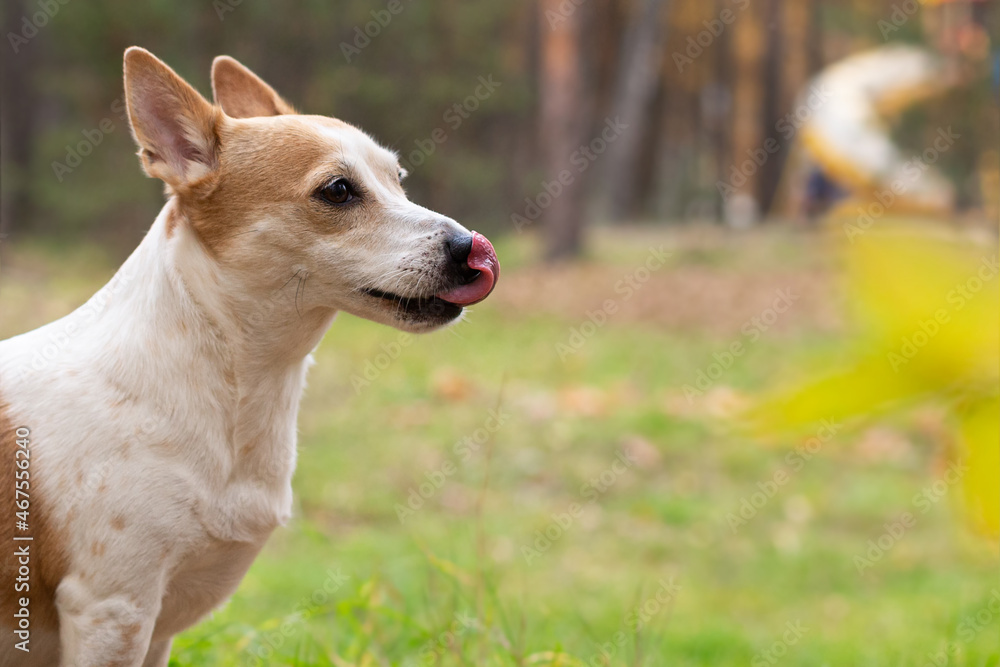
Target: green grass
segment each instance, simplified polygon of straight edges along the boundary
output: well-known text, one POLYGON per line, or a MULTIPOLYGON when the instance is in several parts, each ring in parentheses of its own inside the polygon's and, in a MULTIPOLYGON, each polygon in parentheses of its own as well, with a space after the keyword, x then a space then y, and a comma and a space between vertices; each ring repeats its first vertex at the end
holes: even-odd
MULTIPOLYGON (((693 331, 672 331, 612 320, 564 363, 554 349, 579 322, 539 313, 514 317, 486 303, 455 329, 413 339, 360 391, 351 383, 400 333, 341 315, 319 348, 301 413, 295 519, 276 532, 229 603, 175 641, 171 665, 894 665, 996 665, 1000 611, 987 611, 992 589, 998 589, 996 547, 967 532, 951 497, 934 505, 874 566, 859 576, 852 560, 912 503, 913 495, 932 482, 941 447, 907 419, 888 426, 912 442, 904 457, 859 456, 859 435, 845 433, 828 443, 734 534, 726 519, 785 463, 794 441, 761 445, 735 435, 703 410, 676 410, 678 390, 728 342, 693 331), (575 503, 583 506, 550 545, 527 562, 523 549, 575 503), (467 461, 454 446, 483 427, 495 408, 506 420, 467 461), (443 482, 403 523, 396 509, 429 476, 443 482), (638 460, 622 472, 610 473, 618 450, 631 444, 638 460), (987 609, 983 630, 971 633, 962 620, 987 609), (788 622, 806 629, 793 643, 780 644, 788 622), (582 486, 602 474, 614 481, 601 493, 582 486), (663 604, 654 595, 670 580, 681 588, 663 604), (931 660, 951 643, 959 648, 945 662, 931 660), (635 609, 644 609, 638 634, 635 609)), ((771 384, 817 354, 835 349, 833 336, 806 329, 800 333, 761 339, 719 382, 749 394, 771 384)), ((29 290, 16 272, 3 299, 64 300, 60 278, 46 278, 47 290, 29 290)), ((722 252, 697 249, 693 264, 722 252)))

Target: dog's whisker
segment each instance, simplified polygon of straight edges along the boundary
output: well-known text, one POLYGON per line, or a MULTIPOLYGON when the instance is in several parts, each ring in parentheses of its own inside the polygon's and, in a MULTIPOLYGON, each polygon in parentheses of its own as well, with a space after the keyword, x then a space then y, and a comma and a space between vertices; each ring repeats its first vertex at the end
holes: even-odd
POLYGON ((277 293, 284 289, 292 280, 296 278, 303 269, 300 267, 282 286, 278 288, 277 293))
POLYGON ((366 281, 358 286, 356 290, 363 293, 369 289, 375 289, 381 291, 394 292, 398 286, 399 282, 406 274, 407 270, 399 270, 388 273, 377 279, 366 281), (392 290, 386 290, 385 288, 387 281, 393 278, 396 278, 396 282, 392 290))
POLYGON ((306 272, 304 276, 300 278, 296 288, 294 303, 296 312, 301 320, 302 315, 298 305, 298 302, 300 290, 304 293, 305 280, 308 278, 308 272, 306 272))

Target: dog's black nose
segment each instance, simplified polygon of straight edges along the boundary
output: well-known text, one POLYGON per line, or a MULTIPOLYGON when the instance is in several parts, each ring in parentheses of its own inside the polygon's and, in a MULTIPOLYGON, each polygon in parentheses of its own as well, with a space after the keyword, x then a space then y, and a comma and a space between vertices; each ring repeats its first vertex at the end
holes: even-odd
POLYGON ((449 257, 458 264, 462 264, 467 261, 471 251, 473 243, 473 236, 471 235, 459 235, 453 236, 446 241, 446 249, 449 257))

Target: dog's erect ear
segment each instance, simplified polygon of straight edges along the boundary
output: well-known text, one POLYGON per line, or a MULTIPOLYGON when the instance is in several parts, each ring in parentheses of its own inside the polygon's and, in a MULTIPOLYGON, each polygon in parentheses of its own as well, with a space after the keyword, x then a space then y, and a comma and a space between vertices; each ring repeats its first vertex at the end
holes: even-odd
POLYGON ((217 124, 223 115, 165 64, 149 52, 138 47, 130 47, 124 54, 124 76, 125 94, 130 124, 135 139, 140 148, 139 156, 148 175, 161 179, 176 189, 192 184, 212 172, 217 165, 217 124))
POLYGON ((211 75, 214 99, 227 115, 234 118, 245 118, 294 114, 295 110, 266 83, 250 70, 234 59, 228 56, 219 56, 214 59, 211 75))

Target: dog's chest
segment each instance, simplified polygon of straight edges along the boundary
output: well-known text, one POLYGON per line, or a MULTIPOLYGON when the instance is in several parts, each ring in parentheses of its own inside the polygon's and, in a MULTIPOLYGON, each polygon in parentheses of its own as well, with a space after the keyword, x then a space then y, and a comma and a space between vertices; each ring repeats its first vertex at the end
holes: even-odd
POLYGON ((201 618, 227 599, 236 589, 263 545, 263 539, 260 543, 208 541, 177 566, 168 582, 154 634, 158 637, 166 638, 197 622, 201 618))
MULTIPOLYGON (((291 477, 295 462, 294 413, 271 416, 253 429, 246 428, 253 420, 242 420, 243 428, 233 431, 215 423, 203 429, 197 459, 182 454, 177 447, 151 448, 142 455, 138 477, 165 482, 146 485, 147 493, 156 498, 155 507, 178 509, 177 518, 171 523, 171 535, 156 534, 148 536, 172 545, 163 563, 165 579, 163 606, 157 622, 156 636, 166 638, 190 626, 227 599, 234 591, 272 532, 290 518, 292 505, 291 477)), ((131 523, 144 527, 149 523, 137 515, 131 523)), ((178 441, 193 443, 198 442, 194 435, 186 435, 178 441)))

